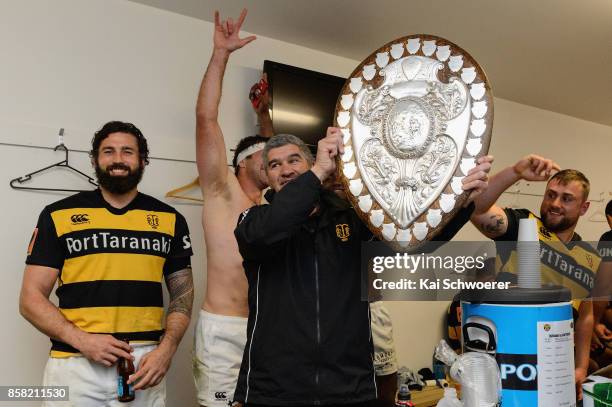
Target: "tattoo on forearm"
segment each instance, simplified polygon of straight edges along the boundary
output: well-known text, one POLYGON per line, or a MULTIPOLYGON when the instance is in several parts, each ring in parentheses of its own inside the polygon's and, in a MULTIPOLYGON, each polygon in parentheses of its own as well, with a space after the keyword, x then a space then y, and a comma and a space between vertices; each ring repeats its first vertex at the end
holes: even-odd
POLYGON ((173 273, 165 278, 170 297, 170 303, 168 309, 168 314, 174 312, 178 312, 191 316, 194 295, 193 278, 191 269, 186 269, 173 273))
POLYGON ((504 217, 500 215, 491 215, 489 221, 486 223, 482 223, 481 228, 487 233, 501 233, 502 231, 503 226, 505 222, 504 217))

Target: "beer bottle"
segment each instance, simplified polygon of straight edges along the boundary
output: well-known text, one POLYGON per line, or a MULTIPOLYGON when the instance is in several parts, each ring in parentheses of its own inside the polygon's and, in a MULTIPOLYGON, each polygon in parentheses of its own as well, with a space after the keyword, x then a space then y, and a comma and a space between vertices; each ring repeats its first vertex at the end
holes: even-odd
MULTIPOLYGON (((129 402, 135 400, 135 393, 132 384, 128 385, 127 382, 130 375, 134 374, 135 370, 134 365, 131 359, 119 358, 117 365, 117 384, 118 402, 129 402)), ((122 340, 129 344, 129 340, 122 340)))
POLYGON ((411 400, 411 395, 407 384, 401 384, 400 387, 399 391, 396 398, 395 405, 397 407, 414 407, 414 403, 411 400))

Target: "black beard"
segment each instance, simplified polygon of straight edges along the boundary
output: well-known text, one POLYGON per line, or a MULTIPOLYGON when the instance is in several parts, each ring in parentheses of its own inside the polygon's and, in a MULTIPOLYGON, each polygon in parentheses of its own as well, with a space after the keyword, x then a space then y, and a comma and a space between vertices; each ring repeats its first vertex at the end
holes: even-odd
POLYGON ((95 170, 99 185, 113 194, 124 194, 134 189, 141 180, 144 172, 144 168, 141 164, 137 169, 133 171, 128 167, 120 163, 109 165, 105 171, 96 162, 95 170), (114 169, 122 169, 127 171, 127 175, 123 176, 111 176, 110 171, 114 169))

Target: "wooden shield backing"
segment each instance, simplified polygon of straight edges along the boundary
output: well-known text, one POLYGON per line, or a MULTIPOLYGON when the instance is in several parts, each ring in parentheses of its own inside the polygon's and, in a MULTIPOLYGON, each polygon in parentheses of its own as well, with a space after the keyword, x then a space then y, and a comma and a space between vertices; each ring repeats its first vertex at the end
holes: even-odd
POLYGON ((476 164, 476 159, 488 152, 493 122, 493 96, 484 71, 466 51, 449 41, 439 37, 421 34, 407 36, 388 43, 371 54, 353 71, 342 89, 336 105, 334 125, 342 129, 345 152, 341 158, 340 175, 349 199, 362 219, 376 236, 398 248, 408 249, 434 237, 464 204, 469 195, 462 190, 462 180, 476 164))

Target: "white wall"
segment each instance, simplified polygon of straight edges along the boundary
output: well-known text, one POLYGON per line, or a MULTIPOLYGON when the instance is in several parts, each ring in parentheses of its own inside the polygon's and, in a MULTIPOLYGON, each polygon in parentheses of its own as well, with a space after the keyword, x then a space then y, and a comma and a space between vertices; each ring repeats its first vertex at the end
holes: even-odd
MULTIPOLYGON (((0 49, 2 53, 0 76, 0 142, 54 147, 57 143, 57 129, 66 128, 65 142, 70 148, 86 150, 94 131, 108 120, 127 120, 137 124, 149 140, 152 156, 193 161, 194 106, 198 86, 211 51, 212 24, 122 0, 58 0, 53 2, 26 0, 1 3, 0 8, 0 49)), ((0 300, 4 324, 0 345, 3 353, 0 384, 39 384, 48 349, 48 340, 18 315, 17 301, 27 243, 39 212, 43 206, 66 195, 48 193, 15 191, 7 187, 10 179, 61 159, 61 153, 0 144, 0 161, 5 180, 2 185, 0 245, 3 249, 4 272, 0 274, 0 300)), ((612 146, 612 128, 501 100, 496 98, 494 136, 491 152, 497 156, 496 166, 500 168, 533 151, 556 158, 563 166, 580 168, 592 179, 594 192, 610 190, 610 164, 607 160, 612 146)), ((242 137, 253 133, 255 120, 246 98, 249 87, 257 78, 264 58, 341 76, 349 75, 357 62, 267 38, 260 38, 232 57, 226 78, 220 120, 230 147, 242 137)), ((416 369, 430 363, 431 350, 441 334, 444 303, 389 303, 394 322, 400 363, 416 369)), ((192 180, 196 173, 194 163, 154 160, 146 171, 141 190, 159 198, 167 191, 192 180)), ((195 405, 191 372, 191 328, 178 351, 169 374, 168 405, 195 405)), ((203 246, 199 206, 170 201, 186 216, 190 226, 196 254, 193 261, 197 287, 196 302, 200 305, 205 282, 203 246)), ((77 179, 59 171, 40 178, 36 184, 82 186, 77 179)), ((596 239, 604 229, 604 224, 593 224, 583 221, 578 229, 586 239, 596 239)), ((75 152, 70 159, 80 170, 89 168, 87 155, 75 152)), ((520 202, 536 210, 538 199, 523 198, 520 202)), ((472 229, 461 234, 462 239, 475 239, 478 235, 472 229)), ((541 192, 541 186, 533 186, 531 192, 541 192)))

